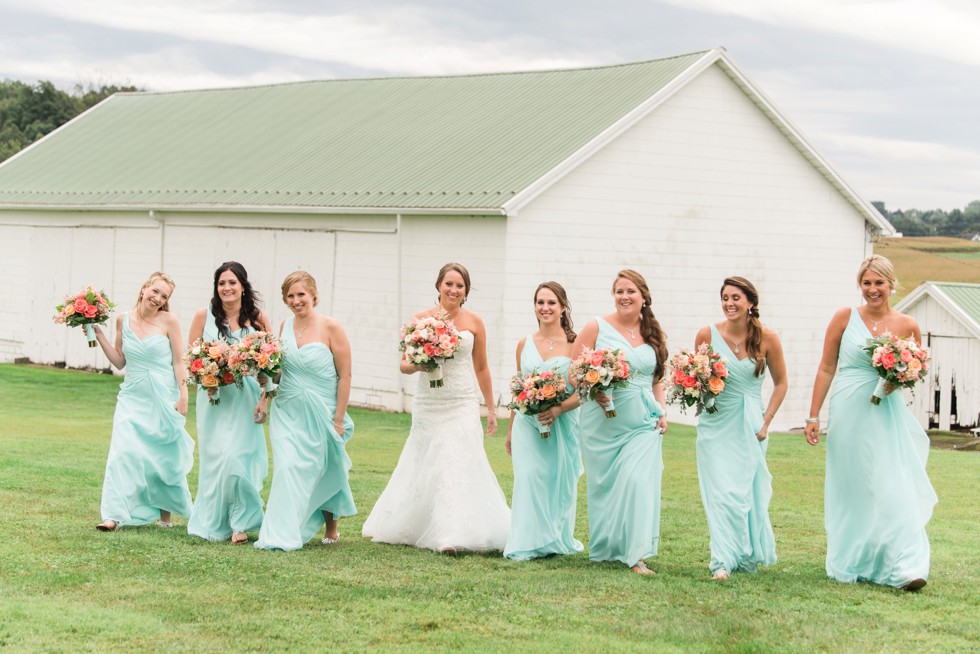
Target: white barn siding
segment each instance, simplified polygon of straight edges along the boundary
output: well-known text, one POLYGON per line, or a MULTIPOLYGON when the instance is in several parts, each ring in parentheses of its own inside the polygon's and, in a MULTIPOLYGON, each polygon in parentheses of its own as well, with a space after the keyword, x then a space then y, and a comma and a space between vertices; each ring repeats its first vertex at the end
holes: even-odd
MULTIPOLYGON (((780 429, 801 426, 809 407, 812 382, 820 356, 824 331, 834 310, 858 299, 854 276, 860 262, 870 250, 863 219, 778 131, 724 73, 713 66, 526 206, 508 223, 506 306, 508 347, 535 327, 528 297, 539 282, 552 277, 567 287, 578 327, 595 315, 613 311, 609 290, 617 269, 630 266, 643 273, 651 286, 655 312, 668 335, 670 351, 692 346, 698 327, 721 319, 717 292, 724 277, 737 273, 750 279, 760 289, 762 320, 779 333, 786 353, 790 390, 773 427, 780 429)), ((683 419, 675 407, 671 417, 683 419)))
POLYGON ((980 339, 931 295, 927 294, 906 312, 917 320, 922 331, 923 340, 932 355, 931 372, 926 383, 917 388, 911 399, 911 410, 923 427, 928 429, 931 423, 941 429, 947 430, 954 426, 971 427, 980 426, 980 339), (954 385, 956 396, 956 412, 953 414, 952 399, 954 385), (938 412, 935 404, 938 393, 938 412))
POLYGON ((25 355, 24 341, 31 325, 28 307, 32 295, 38 292, 37 282, 40 275, 31 264, 30 251, 26 246, 30 238, 30 227, 15 225, 0 225, 0 257, 4 282, 0 291, 0 347, 0 361, 10 361, 25 355))

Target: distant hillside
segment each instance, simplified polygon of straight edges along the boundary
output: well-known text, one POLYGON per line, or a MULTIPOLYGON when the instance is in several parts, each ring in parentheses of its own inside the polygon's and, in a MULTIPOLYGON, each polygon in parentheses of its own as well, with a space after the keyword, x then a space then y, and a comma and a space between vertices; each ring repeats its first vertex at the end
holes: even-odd
POLYGON ((893 299, 893 305, 924 281, 940 281, 980 283, 980 243, 974 243, 964 239, 948 237, 904 237, 902 238, 883 238, 876 244, 875 252, 889 258, 894 264, 901 285, 893 299))

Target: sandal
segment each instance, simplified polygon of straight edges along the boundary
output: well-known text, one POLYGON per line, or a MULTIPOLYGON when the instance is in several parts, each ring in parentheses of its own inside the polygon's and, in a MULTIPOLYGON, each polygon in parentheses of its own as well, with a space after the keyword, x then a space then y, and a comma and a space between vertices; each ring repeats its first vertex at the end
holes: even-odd
POLYGON ((730 578, 730 576, 726 570, 723 568, 717 571, 712 575, 711 580, 725 580, 730 578))
POLYGON ((340 540, 339 534, 337 538, 333 538, 325 537, 321 540, 321 544, 324 545, 329 545, 338 543, 340 540))
POLYGON ((249 542, 249 538, 247 532, 237 532, 233 532, 233 534, 231 541, 232 544, 245 544, 249 542))
POLYGON ((97 530, 105 532, 113 532, 119 529, 119 523, 114 520, 108 519, 101 523, 96 526, 97 530))
POLYGON ((927 581, 921 578, 917 578, 902 586, 901 589, 905 591, 912 592, 918 591, 922 588, 927 585, 927 581))
POLYGON ((158 522, 159 527, 168 529, 173 527, 173 526, 172 522, 168 521, 162 521, 162 520, 158 522))

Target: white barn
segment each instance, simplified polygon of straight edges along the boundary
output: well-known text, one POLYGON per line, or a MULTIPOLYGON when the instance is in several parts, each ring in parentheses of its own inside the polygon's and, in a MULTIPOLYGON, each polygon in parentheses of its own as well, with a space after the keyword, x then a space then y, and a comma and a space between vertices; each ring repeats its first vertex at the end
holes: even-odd
POLYGON ((932 359, 930 375, 922 388, 916 390, 912 402, 912 410, 923 427, 948 430, 952 427, 971 428, 980 427, 980 284, 974 284, 926 281, 921 284, 894 308, 913 317, 919 322, 924 344, 929 348, 932 359))
POLYGON ((123 308, 133 301, 139 283, 153 270, 164 269, 177 280, 173 308, 186 327, 194 310, 209 301, 213 268, 229 258, 243 262, 276 324, 289 314, 277 295, 280 279, 296 268, 308 269, 319 280, 323 311, 343 321, 353 343, 353 402, 393 410, 409 409, 413 380, 397 373, 397 330, 400 322, 435 300, 435 272, 446 261, 460 261, 470 269, 475 287, 469 304, 487 323, 495 391, 503 402, 517 341, 535 328, 530 297, 538 282, 554 278, 568 289, 577 325, 612 308, 610 288, 617 269, 632 266, 647 277, 671 350, 692 345, 698 327, 721 318, 717 292, 724 277, 739 273, 760 287, 762 319, 780 333, 789 362, 790 392, 774 428, 801 427, 827 321, 836 307, 858 301, 853 274, 879 234, 893 234, 892 226, 841 178, 720 48, 666 59, 596 68, 464 76, 336 80, 234 89, 115 95, 0 165, 0 256, 6 283, 0 286, 0 359, 106 367, 103 356, 49 318, 60 295, 88 283, 102 286, 123 308))

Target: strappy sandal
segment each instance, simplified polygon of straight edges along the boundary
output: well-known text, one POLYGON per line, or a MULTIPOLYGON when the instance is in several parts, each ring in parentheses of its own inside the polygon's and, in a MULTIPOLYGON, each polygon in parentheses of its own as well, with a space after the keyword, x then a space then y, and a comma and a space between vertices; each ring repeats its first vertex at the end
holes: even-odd
POLYGON ((338 543, 340 540, 339 534, 338 537, 334 539, 334 538, 325 537, 321 540, 321 544, 324 545, 330 545, 338 543))
POLYGON ((168 529, 173 527, 173 523, 169 521, 162 521, 162 520, 158 522, 159 527, 163 528, 168 529))
POLYGON ((113 532, 119 529, 119 523, 114 520, 109 519, 96 526, 97 530, 105 532, 113 532))
POLYGON ((233 534, 231 541, 232 544, 245 544, 249 542, 249 538, 247 532, 237 532, 233 532, 233 534))

